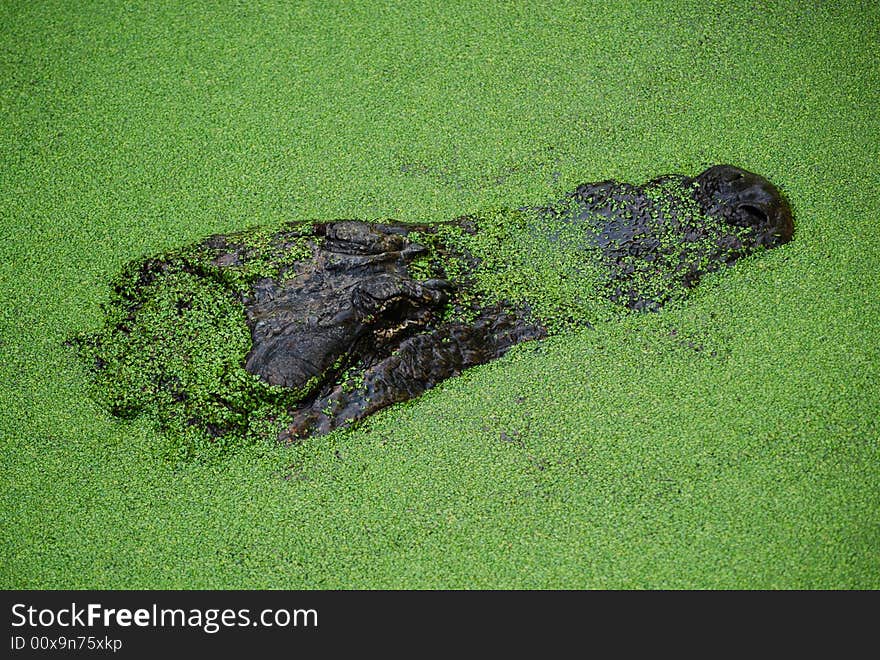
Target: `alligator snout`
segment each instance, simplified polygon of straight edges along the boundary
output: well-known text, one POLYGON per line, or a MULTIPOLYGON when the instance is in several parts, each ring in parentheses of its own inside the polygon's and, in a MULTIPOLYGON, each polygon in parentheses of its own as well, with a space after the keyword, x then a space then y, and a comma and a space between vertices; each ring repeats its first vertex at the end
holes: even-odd
POLYGON ((717 165, 706 170, 696 177, 703 202, 710 214, 722 216, 733 225, 753 228, 755 244, 770 247, 788 242, 793 236, 793 219, 789 205, 778 189, 766 178, 731 165, 717 165))

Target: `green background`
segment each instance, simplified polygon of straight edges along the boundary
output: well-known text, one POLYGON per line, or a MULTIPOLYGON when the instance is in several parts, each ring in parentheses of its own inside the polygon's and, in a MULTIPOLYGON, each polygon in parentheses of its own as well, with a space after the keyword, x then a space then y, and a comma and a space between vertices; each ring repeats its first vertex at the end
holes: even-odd
POLYGON ((880 410, 880 254, 880 10, 875 2, 752 2, 531 3, 3 2, 0 8, 0 410, 2 539, 0 586, 7 588, 218 588, 527 587, 880 588, 878 421, 880 410), (387 409, 356 430, 314 439, 295 447, 255 446, 220 461, 175 466, 160 460, 163 439, 144 421, 114 421, 88 396, 84 373, 61 341, 98 326, 109 280, 126 261, 217 233, 295 217, 438 221, 481 209, 547 202, 583 182, 613 177, 636 182, 667 172, 695 173, 723 161, 766 175, 783 189, 795 209, 795 241, 707 280, 687 300, 662 311, 516 348, 508 357, 450 380, 413 402, 387 409))

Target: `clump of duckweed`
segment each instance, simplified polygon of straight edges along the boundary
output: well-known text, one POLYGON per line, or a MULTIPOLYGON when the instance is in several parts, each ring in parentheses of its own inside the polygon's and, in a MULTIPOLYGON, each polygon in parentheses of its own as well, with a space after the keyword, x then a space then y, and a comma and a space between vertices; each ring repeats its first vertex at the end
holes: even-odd
POLYGON ((246 293, 255 280, 262 278, 281 278, 298 262, 309 258, 312 254, 312 245, 309 239, 312 235, 312 225, 308 223, 286 223, 280 227, 260 226, 233 234, 213 236, 194 246, 181 251, 181 258, 202 272, 224 283, 238 293, 246 293))
POLYGON ((150 415, 169 440, 167 456, 175 461, 223 455, 231 449, 261 438, 275 437, 286 418, 286 409, 303 393, 270 385, 244 370, 244 359, 252 344, 241 299, 253 281, 263 277, 278 277, 311 252, 306 239, 295 230, 259 228, 226 237, 215 237, 171 255, 129 263, 113 282, 111 299, 105 306, 105 323, 101 331, 71 340, 93 374, 95 394, 117 417, 131 418, 143 413, 150 415), (234 257, 234 262, 217 264, 219 255, 234 257))
MULTIPOLYGON (((526 309, 533 319, 553 333, 590 324, 616 313, 615 307, 602 297, 597 287, 600 275, 596 258, 597 252, 585 235, 586 226, 572 223, 554 228, 552 233, 544 226, 539 215, 530 210, 499 210, 469 217, 475 230, 466 231, 456 224, 440 225, 437 234, 453 253, 469 254, 471 266, 467 274, 471 296, 482 304, 503 304, 526 309)), ((460 264, 455 264, 458 270, 464 267, 460 264)))

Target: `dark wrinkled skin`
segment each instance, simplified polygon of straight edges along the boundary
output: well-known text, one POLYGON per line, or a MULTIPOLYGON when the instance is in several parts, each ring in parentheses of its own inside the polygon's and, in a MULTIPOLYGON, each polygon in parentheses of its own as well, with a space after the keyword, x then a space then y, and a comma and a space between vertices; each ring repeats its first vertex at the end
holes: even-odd
POLYGON ((282 283, 272 280, 259 281, 245 305, 254 344, 245 362, 246 369, 274 385, 299 388, 315 383, 310 389, 319 393, 296 410, 293 423, 283 436, 288 439, 326 432, 394 403, 410 399, 465 368, 498 358, 516 343, 545 336, 545 329, 527 320, 523 312, 499 306, 485 307, 471 323, 445 322, 440 318, 454 283, 443 280, 414 281, 407 273, 407 264, 426 249, 408 240, 407 235, 423 226, 342 221, 315 225, 316 247, 314 259, 293 278, 282 283), (339 379, 344 371, 348 377, 345 383, 339 379))
MULTIPOLYGON (((290 392, 292 422, 280 437, 287 441, 323 433, 363 418, 381 408, 413 398, 466 368, 498 358, 518 343, 545 337, 549 329, 524 306, 493 301, 475 288, 470 275, 480 267, 479 258, 441 243, 421 245, 410 236, 436 235, 437 226, 343 221, 292 226, 270 235, 270 262, 279 264, 278 275, 250 281, 248 290, 235 295, 244 308, 252 340, 244 369, 270 384, 290 392), (414 279, 412 262, 427 252, 438 264, 452 256, 468 266, 454 279, 414 279)), ((762 177, 731 166, 714 166, 694 178, 671 174, 639 186, 612 181, 582 185, 552 206, 529 209, 536 221, 535 231, 551 237, 565 224, 585 228, 590 246, 583 259, 598 260, 605 277, 600 294, 634 310, 656 310, 678 290, 694 286, 703 274, 732 263, 753 251, 786 243, 793 234, 791 211, 777 189, 762 177), (664 186, 680 192, 678 206, 659 203, 656 192, 664 186)), ((130 317, 151 283, 178 266, 199 277, 219 278, 255 258, 241 235, 216 235, 195 246, 196 261, 181 256, 146 260, 138 268, 134 292, 125 294, 130 317)), ((461 235, 473 236, 481 230, 479 220, 466 216, 451 223, 461 235)))
MULTIPOLYGON (((466 368, 495 359, 519 342, 545 337, 547 330, 520 310, 500 305, 483 307, 472 323, 444 322, 440 313, 457 283, 441 280, 414 281, 407 273, 407 263, 425 248, 408 240, 409 232, 428 229, 411 225, 375 224, 347 221, 314 226, 319 243, 313 261, 291 281, 260 281, 246 307, 254 344, 246 362, 247 370, 278 386, 302 387, 312 378, 315 394, 296 410, 293 423, 282 436, 288 439, 323 433, 392 404, 410 399, 466 368), (340 382, 339 375, 348 370, 349 382, 340 382)), ((776 188, 763 177, 729 166, 716 166, 693 178, 674 175, 654 180, 694 188, 701 209, 735 227, 751 227, 750 241, 731 235, 719 235, 717 254, 700 254, 702 268, 682 258, 680 280, 684 287, 694 286, 702 273, 730 263, 760 246, 772 247, 790 240, 794 228, 789 207, 776 188)), ((597 241, 612 278, 619 283, 608 295, 635 309, 655 309, 664 301, 648 299, 626 288, 627 272, 615 271, 624 250, 631 265, 633 255, 649 265, 658 247, 650 229, 657 220, 645 212, 644 187, 610 181, 580 186, 559 205, 542 209, 548 223, 606 220, 597 230, 597 241), (622 203, 631 213, 619 213, 622 203), (613 212, 609 200, 617 202, 613 212)))

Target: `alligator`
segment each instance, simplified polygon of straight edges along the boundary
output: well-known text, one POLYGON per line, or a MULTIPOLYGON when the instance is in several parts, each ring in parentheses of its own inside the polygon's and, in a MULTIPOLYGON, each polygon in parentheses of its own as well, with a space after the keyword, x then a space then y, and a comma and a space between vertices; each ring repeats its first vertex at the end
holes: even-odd
POLYGON ((273 421, 277 436, 288 443, 354 423, 381 409, 415 397, 465 369, 501 357, 515 345, 592 322, 590 311, 608 306, 647 313, 686 293, 706 274, 731 265, 745 256, 789 242, 793 233, 792 209, 778 189, 764 177, 730 165, 716 165, 693 177, 677 174, 661 176, 639 185, 610 180, 584 184, 552 204, 498 210, 430 223, 342 220, 328 222, 298 221, 209 237, 191 246, 129 263, 115 282, 102 330, 74 339, 112 412, 123 417, 151 411, 164 428, 200 433, 213 442, 239 437, 259 419, 273 421))

